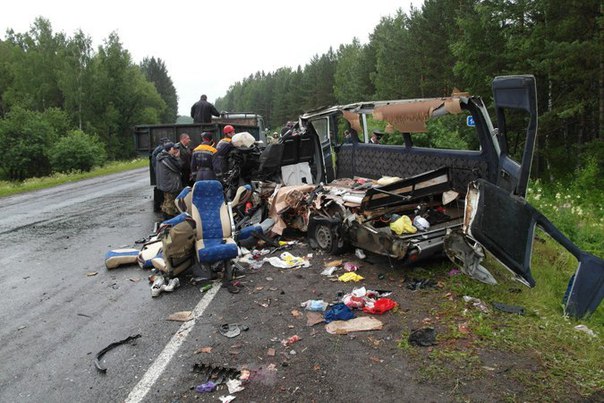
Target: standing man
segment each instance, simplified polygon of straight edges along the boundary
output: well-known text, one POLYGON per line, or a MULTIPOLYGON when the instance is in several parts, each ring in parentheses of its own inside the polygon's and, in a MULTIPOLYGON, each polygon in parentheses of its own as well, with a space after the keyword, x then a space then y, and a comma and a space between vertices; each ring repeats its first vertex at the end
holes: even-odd
POLYGON ((216 152, 213 159, 213 166, 216 177, 223 183, 223 186, 225 186, 226 175, 228 171, 230 154, 234 148, 232 142, 232 138, 235 133, 234 127, 231 125, 226 125, 223 130, 224 137, 219 142, 216 148, 216 152))
POLYGON ((191 140, 189 134, 184 133, 179 136, 179 142, 174 145, 179 149, 180 158, 182 165, 182 182, 183 186, 191 185, 191 160, 192 152, 189 146, 191 140))
POLYGON ((156 176, 158 189, 164 192, 164 200, 161 207, 164 214, 165 218, 170 218, 180 213, 175 204, 175 198, 182 189, 181 174, 181 162, 179 158, 179 150, 173 142, 169 142, 164 145, 164 149, 157 157, 156 176))
POLYGON ((207 101, 207 97, 205 94, 200 96, 200 100, 194 104, 191 108, 191 116, 194 120, 195 123, 211 123, 212 115, 218 117, 220 115, 214 105, 207 101))
POLYGON ((216 176, 213 169, 213 157, 217 150, 213 147, 214 143, 212 133, 204 132, 201 135, 202 143, 194 149, 191 162, 191 175, 195 177, 193 178, 195 181, 204 180, 215 180, 216 176))
POLYGON ((165 143, 169 142, 169 139, 166 137, 164 137, 160 139, 160 143, 159 144, 152 152, 151 157, 151 162, 154 173, 156 169, 157 156, 163 151, 165 143))

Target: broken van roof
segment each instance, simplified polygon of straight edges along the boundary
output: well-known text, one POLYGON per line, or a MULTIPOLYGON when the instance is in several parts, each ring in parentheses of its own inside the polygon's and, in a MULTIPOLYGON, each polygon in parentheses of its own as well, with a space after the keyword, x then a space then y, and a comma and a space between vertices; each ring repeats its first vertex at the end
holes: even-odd
POLYGON ((441 116, 447 114, 456 114, 461 112, 461 104, 467 104, 470 94, 457 92, 448 97, 392 100, 384 101, 366 101, 343 105, 339 105, 313 110, 302 115, 301 119, 311 119, 320 116, 333 114, 339 112, 351 123, 352 127, 358 126, 358 119, 361 114, 372 114, 374 119, 386 121, 402 132, 426 132, 425 122, 432 117, 441 116))

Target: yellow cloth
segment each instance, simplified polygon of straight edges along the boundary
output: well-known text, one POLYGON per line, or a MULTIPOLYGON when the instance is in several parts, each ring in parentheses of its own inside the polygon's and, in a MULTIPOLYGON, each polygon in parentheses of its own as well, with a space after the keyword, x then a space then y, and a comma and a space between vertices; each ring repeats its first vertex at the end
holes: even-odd
POLYGON ((398 219, 390 224, 390 228, 398 235, 405 233, 412 234, 417 232, 417 228, 412 225, 411 219, 408 216, 404 215, 398 219))
POLYGON ((348 272, 338 277, 339 282, 340 281, 345 282, 353 281, 357 282, 364 279, 365 278, 359 275, 354 272, 348 272))

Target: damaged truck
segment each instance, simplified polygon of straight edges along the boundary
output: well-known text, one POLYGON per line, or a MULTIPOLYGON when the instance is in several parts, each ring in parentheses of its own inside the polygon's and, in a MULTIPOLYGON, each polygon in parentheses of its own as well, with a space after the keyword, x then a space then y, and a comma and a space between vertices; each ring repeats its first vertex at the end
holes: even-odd
POLYGON ((273 231, 280 233, 286 226, 306 231, 310 245, 334 253, 351 246, 407 262, 445 253, 468 275, 482 282, 493 284, 496 280, 481 263, 487 250, 511 272, 517 280, 530 287, 536 286, 530 266, 535 227, 539 226, 578 260, 578 267, 570 280, 564 301, 566 314, 579 317, 594 311, 604 296, 604 260, 579 249, 525 200, 537 135, 537 99, 535 77, 528 75, 495 77, 492 84, 496 124, 492 122, 485 103, 480 97, 461 92, 440 98, 360 102, 310 111, 301 116, 293 131, 265 149, 260 157, 260 180, 280 182, 269 201, 271 217, 276 221, 273 231), (400 145, 375 144, 369 141, 371 123, 380 122, 384 132, 403 137, 400 145), (457 132, 467 140, 461 144, 431 141, 431 137, 442 136, 443 129, 457 132), (432 124, 441 118, 445 124, 432 124))

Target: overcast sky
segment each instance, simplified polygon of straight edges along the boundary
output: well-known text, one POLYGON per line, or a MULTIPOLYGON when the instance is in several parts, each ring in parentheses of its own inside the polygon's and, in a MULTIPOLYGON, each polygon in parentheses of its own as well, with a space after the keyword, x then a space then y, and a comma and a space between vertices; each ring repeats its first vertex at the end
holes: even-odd
POLYGON ((350 43, 355 36, 363 43, 367 43, 370 34, 383 16, 393 15, 399 7, 407 13, 412 3, 414 7, 421 7, 423 0, 343 0, 268 1, 224 0, 150 2, 122 0, 88 1, 51 0, 13 1, 0 14, 0 30, 3 39, 7 29, 11 28, 18 32, 27 32, 36 17, 41 16, 49 20, 55 32, 62 31, 71 37, 78 28, 92 38, 95 49, 113 31, 117 32, 124 46, 131 54, 136 63, 148 56, 159 57, 164 61, 176 88, 179 99, 179 114, 188 115, 192 104, 197 101, 203 92, 211 102, 225 94, 229 86, 257 71, 271 72, 282 66, 296 67, 305 65, 313 55, 325 53, 331 45, 335 50, 340 44, 350 43))

